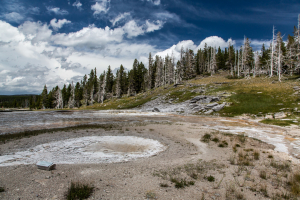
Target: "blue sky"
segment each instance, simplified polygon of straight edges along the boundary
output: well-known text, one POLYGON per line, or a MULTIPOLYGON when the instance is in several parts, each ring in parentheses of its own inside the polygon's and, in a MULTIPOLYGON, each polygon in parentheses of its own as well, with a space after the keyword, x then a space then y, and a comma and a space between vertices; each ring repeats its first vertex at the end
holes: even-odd
POLYGON ((300 12, 300 2, 292 0, 253 1, 194 1, 172 0, 53 0, 46 1, 34 0, 2 0, 0 10, 0 94, 19 94, 34 93, 39 94, 46 83, 49 88, 81 80, 82 76, 89 73, 91 69, 97 67, 98 75, 110 65, 114 69, 123 64, 126 68, 130 69, 135 58, 147 64, 148 53, 152 51, 152 55, 173 55, 178 57, 181 46, 192 49, 195 51, 206 43, 210 45, 225 48, 229 41, 236 46, 240 46, 245 35, 251 39, 253 48, 258 51, 263 43, 269 45, 273 26, 285 36, 293 33, 293 28, 297 23, 297 17, 300 12))

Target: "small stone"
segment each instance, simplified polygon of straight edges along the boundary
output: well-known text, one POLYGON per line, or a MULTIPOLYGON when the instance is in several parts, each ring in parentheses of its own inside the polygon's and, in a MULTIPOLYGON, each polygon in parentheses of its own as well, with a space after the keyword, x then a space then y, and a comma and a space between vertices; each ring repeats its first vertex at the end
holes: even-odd
POLYGON ((213 113, 213 110, 208 110, 210 111, 204 112, 204 114, 208 114, 206 115, 213 113))
POLYGON ((151 111, 154 112, 159 112, 161 111, 157 108, 155 108, 151 111))
POLYGON ((224 103, 213 107, 212 109, 216 112, 220 111, 221 110, 225 107, 226 104, 224 103))
POLYGON ((205 107, 209 109, 219 105, 218 103, 212 103, 205 106, 205 107))
POLYGON ((283 112, 278 112, 280 113, 275 113, 274 116, 275 119, 279 119, 287 117, 285 116, 287 115, 283 112))

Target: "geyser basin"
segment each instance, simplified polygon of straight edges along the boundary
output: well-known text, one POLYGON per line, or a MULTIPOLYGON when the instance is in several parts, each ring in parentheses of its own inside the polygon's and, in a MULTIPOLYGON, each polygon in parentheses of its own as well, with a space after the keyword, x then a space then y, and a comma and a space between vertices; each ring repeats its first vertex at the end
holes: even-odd
POLYGON ((8 166, 22 164, 35 164, 40 160, 50 161, 56 164, 69 164, 92 163, 107 163, 128 161, 143 157, 149 157, 167 149, 164 145, 155 140, 132 136, 92 136, 88 137, 76 138, 48 143, 43 144, 27 150, 27 151, 18 152, 13 154, 0 156, 0 166, 8 166))

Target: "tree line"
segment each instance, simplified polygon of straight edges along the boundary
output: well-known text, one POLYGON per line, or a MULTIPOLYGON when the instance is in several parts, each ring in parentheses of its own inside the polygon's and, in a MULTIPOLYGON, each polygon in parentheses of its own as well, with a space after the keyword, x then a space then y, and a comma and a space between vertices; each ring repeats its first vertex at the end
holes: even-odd
POLYGON ((105 99, 115 98, 119 98, 125 95, 132 96, 145 91, 171 84, 180 84, 182 81, 194 78, 198 75, 212 75, 218 72, 219 70, 228 71, 230 78, 246 78, 258 76, 265 74, 271 77, 277 76, 280 82, 282 74, 290 74, 299 73, 300 65, 300 31, 298 24, 298 28, 294 27, 293 35, 288 35, 286 43, 283 40, 280 32, 275 33, 274 27, 271 43, 268 48, 263 44, 260 52, 254 52, 251 46, 251 42, 249 38, 245 37, 242 46, 236 48, 229 42, 228 47, 224 49, 218 48, 205 44, 204 48, 200 49, 195 52, 193 50, 181 48, 180 57, 176 63, 173 55, 168 55, 163 57, 157 55, 153 57, 149 52, 148 64, 148 68, 141 62, 136 59, 134 60, 132 69, 127 72, 121 64, 115 76, 110 66, 98 76, 96 67, 88 75, 84 75, 83 79, 75 84, 64 85, 62 89, 58 86, 49 91, 45 85, 41 95, 23 105, 33 108, 54 108, 58 109, 65 108, 71 108, 83 106, 92 105, 96 102, 103 103, 105 99))
POLYGON ((171 84, 178 84, 185 80, 193 79, 198 75, 211 75, 217 73, 219 70, 228 71, 231 78, 240 78, 253 76, 253 77, 265 74, 271 77, 277 75, 280 82, 282 74, 288 74, 299 73, 300 65, 300 45, 299 28, 294 27, 293 35, 288 35, 286 43, 284 42, 279 31, 276 35, 273 27, 273 36, 268 48, 263 44, 260 52, 254 52, 251 46, 251 40, 245 36, 243 45, 236 49, 229 41, 228 48, 223 49, 205 45, 203 49, 199 49, 195 54, 193 50, 181 48, 179 60, 175 64, 175 57, 168 55, 163 58, 157 55, 154 58, 149 52, 148 65, 147 69, 142 62, 140 62, 135 58, 132 69, 128 72, 125 71, 123 66, 121 65, 116 74, 113 74, 110 65, 98 78, 96 68, 92 70, 89 75, 85 75, 82 81, 68 86, 64 85, 63 90, 57 86, 48 93, 46 85, 41 95, 41 101, 40 108, 70 108, 91 105, 96 102, 101 103, 106 99, 115 97, 119 98, 125 95, 132 96, 145 91, 171 84))

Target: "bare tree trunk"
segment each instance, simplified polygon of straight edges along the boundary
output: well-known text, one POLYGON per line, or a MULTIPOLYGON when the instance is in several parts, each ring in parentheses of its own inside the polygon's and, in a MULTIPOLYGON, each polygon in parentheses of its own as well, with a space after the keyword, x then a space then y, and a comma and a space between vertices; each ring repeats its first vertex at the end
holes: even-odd
POLYGON ((75 88, 73 83, 73 81, 71 85, 71 89, 70 93, 71 93, 69 98, 68 105, 69 108, 74 108, 75 104, 75 88))
POLYGON ((104 75, 102 87, 101 100, 102 105, 103 103, 105 98, 106 92, 106 75, 104 71, 104 75))
POLYGON ((281 44, 279 44, 279 48, 278 59, 278 81, 281 82, 281 44))
POLYGON ((120 75, 120 71, 118 71, 117 78, 116 93, 116 97, 119 98, 121 97, 121 82, 120 75))
POLYGON ((59 89, 57 89, 55 94, 56 104, 55 108, 58 109, 62 109, 63 107, 63 102, 62 93, 59 87, 57 88, 59 89))
POLYGON ((275 30, 273 25, 273 31, 272 44, 271 42, 272 47, 271 58, 271 62, 270 77, 274 76, 273 75, 273 62, 274 48, 274 36, 275 30))

